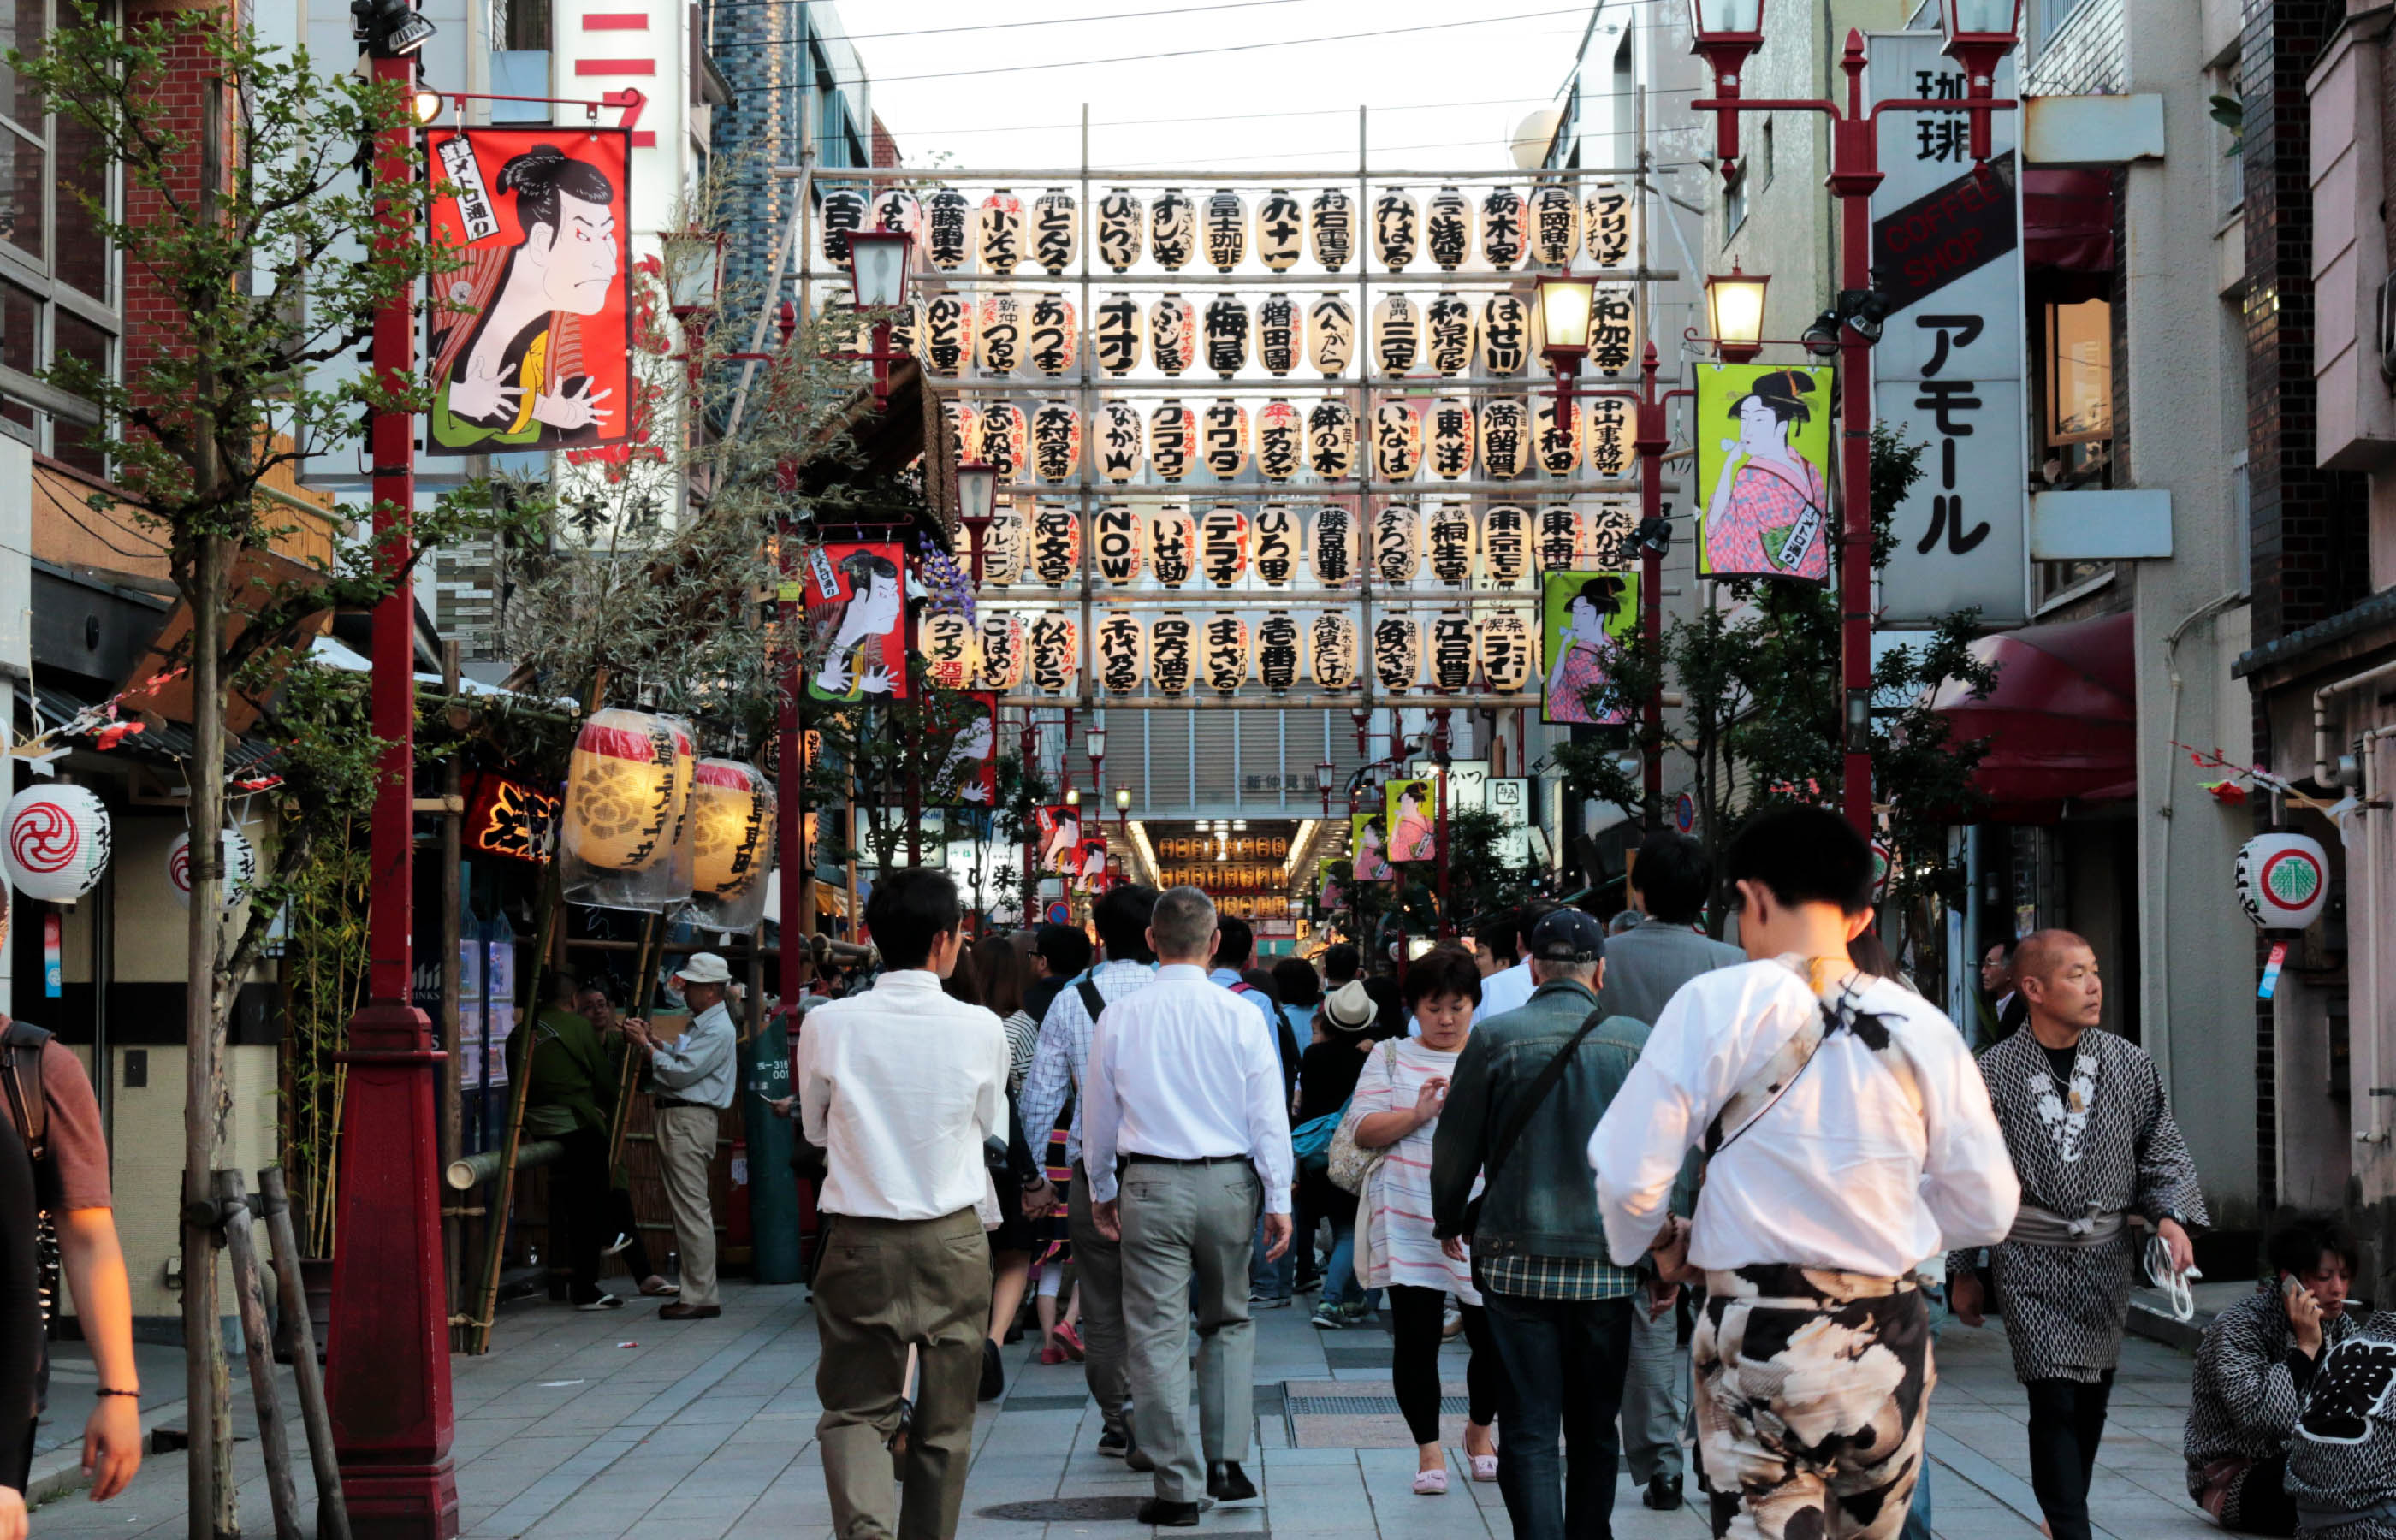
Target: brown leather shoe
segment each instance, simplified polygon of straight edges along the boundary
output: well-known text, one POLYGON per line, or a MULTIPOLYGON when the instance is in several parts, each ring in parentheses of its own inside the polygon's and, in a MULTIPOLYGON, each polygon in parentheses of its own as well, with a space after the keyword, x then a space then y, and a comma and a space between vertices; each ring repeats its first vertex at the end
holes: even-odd
POLYGON ((722 1314, 721 1307, 716 1305, 696 1306, 677 1301, 661 1307, 656 1314, 659 1320, 674 1321, 714 1319, 722 1314))

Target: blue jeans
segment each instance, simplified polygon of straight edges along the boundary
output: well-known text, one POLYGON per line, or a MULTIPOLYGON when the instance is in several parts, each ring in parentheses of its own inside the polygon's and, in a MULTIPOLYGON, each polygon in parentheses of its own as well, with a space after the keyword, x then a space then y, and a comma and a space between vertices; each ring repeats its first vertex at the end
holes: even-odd
POLYGON ((1361 1306, 1368 1310, 1378 1307, 1379 1291, 1363 1289, 1353 1270, 1354 1226, 1352 1222, 1336 1228, 1334 1248, 1325 1266, 1318 1305, 1361 1306))
POLYGON ((1293 1295, 1298 1247, 1296 1237, 1279 1260, 1267 1260, 1269 1246, 1263 1217, 1260 1214, 1253 1239, 1250 1284, 1252 1294, 1284 1299, 1293 1295))
MULTIPOLYGON (((1901 1533, 1901 1540, 1933 1540, 1932 1462, 1928 1454, 1925 1434, 1924 1450, 1909 1513, 1901 1533)), ((1935 1288, 1924 1288, 1922 1293, 1929 1308, 1928 1316, 1934 1353, 1940 1328, 1949 1314, 1944 1285, 1935 1288)))
POLYGON ((1483 1296, 1489 1331, 1506 1372, 1500 1396, 1499 1486, 1517 1540, 1589 1540, 1609 1535, 1620 1453, 1616 1425, 1629 1362, 1631 1297, 1583 1302, 1545 1301, 1490 1293, 1483 1296))

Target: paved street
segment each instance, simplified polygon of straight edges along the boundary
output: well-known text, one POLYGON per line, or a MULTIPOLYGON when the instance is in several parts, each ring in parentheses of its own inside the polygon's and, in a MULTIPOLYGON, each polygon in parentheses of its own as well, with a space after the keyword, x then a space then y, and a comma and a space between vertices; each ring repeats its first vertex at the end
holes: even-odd
MULTIPOLYGON (((814 1439, 816 1334, 799 1288, 727 1285, 722 1319, 681 1327, 658 1321, 646 1303, 601 1317, 528 1300, 504 1312, 492 1356, 454 1360, 462 1534, 473 1540, 813 1540, 831 1532, 814 1439)), ((1414 1457, 1401 1432, 1379 1447, 1297 1447, 1326 1421, 1305 1417, 1294 1441, 1283 1386, 1334 1380, 1358 1397, 1386 1396, 1386 1337, 1374 1329, 1317 1333, 1296 1308, 1259 1312, 1258 1476, 1265 1501, 1208 1513, 1204 1530, 1298 1540, 1419 1540, 1509 1532, 1496 1487, 1467 1481, 1458 1451, 1448 1497, 1418 1498, 1408 1490, 1414 1457)), ((1091 1452, 1098 1427, 1076 1365, 1041 1367, 1029 1344, 1011 1349, 1008 1398, 982 1410, 962 1534, 983 1540, 1101 1540, 1147 1533, 1128 1517, 1149 1482, 1091 1452)), ((1939 1533, 1953 1540, 1993 1540, 2038 1533, 2024 1451, 2022 1404, 1997 1333, 1950 1329, 1943 1343, 1931 1441, 1939 1533)), ((2133 1338, 2125 1355, 2091 1505, 2100 1533, 2131 1540, 2215 1533, 2182 1492, 2179 1441, 2190 1365, 2183 1354, 2133 1338)), ((37 1535, 137 1537, 181 1532, 184 1455, 152 1458, 128 1494, 103 1507, 68 1496, 36 1512, 37 1535)), ((1622 1540, 1704 1535, 1696 1508, 1657 1515, 1643 1507, 1626 1477, 1616 1519, 1622 1540)), ((253 1438, 240 1446, 246 1533, 273 1534, 253 1438)), ((1366 1414, 1345 1423, 1365 1440, 1395 1423, 1366 1414)), ((1462 1380, 1461 1347, 1449 1349, 1448 1379, 1462 1380)), ((235 1414, 249 1428, 246 1396, 235 1414)))

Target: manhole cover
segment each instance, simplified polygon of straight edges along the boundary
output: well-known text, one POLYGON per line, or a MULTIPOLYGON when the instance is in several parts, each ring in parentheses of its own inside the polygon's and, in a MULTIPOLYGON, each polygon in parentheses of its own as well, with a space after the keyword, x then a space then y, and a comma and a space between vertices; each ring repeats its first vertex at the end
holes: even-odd
MULTIPOLYGON (((1401 1408, 1394 1396, 1320 1396, 1302 1395, 1286 1398, 1286 1413, 1292 1416, 1385 1416, 1401 1414, 1401 1408)), ((1443 1396, 1440 1408, 1443 1414, 1470 1414, 1470 1399, 1466 1396, 1443 1396)))
POLYGON ((1136 1494, 1035 1500, 998 1505, 976 1510, 977 1518, 1026 1522, 1108 1521, 1134 1521, 1144 1498, 1136 1494))

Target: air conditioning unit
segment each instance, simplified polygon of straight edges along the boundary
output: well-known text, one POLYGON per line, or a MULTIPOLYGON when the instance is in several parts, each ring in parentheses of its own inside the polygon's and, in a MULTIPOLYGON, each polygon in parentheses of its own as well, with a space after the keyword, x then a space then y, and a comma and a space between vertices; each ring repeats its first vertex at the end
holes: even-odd
POLYGON ((2378 286, 2376 308, 2376 337, 2379 371, 2385 380, 2396 385, 2396 274, 2392 274, 2378 286))

